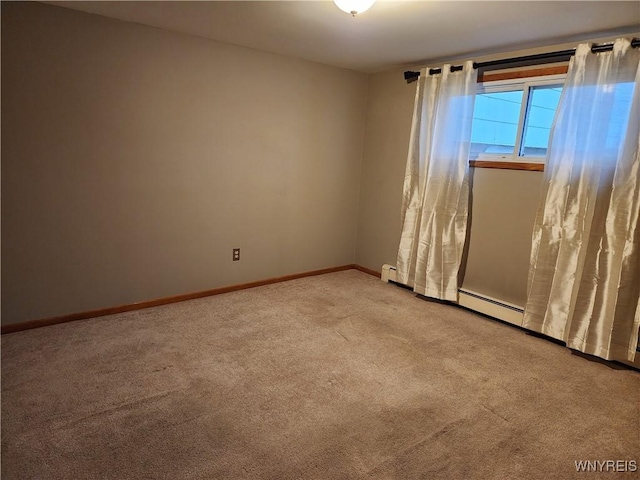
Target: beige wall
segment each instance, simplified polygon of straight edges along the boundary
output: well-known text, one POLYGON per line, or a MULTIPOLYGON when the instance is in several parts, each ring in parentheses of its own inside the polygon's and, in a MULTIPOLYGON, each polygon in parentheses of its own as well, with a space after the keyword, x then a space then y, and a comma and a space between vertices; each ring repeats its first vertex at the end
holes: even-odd
POLYGON ((542 185, 543 173, 539 172, 476 168, 471 170, 472 182, 472 198, 470 216, 470 227, 467 241, 468 253, 462 287, 469 290, 486 295, 523 307, 527 296, 526 292, 533 227, 542 185))
MULTIPOLYGON (((41 4, 3 2, 2 7, 2 324, 6 324, 125 304, 354 262, 378 271, 384 263, 395 264, 400 230, 400 205, 415 87, 404 82, 401 70, 366 75, 41 4), (242 261, 231 262, 231 248, 241 247, 242 261)), ((464 287, 516 304, 524 304, 531 229, 542 177, 541 173, 478 169, 473 174, 473 202, 464 287)), ((521 51, 497 56, 518 56, 539 51, 521 51)))
MULTIPOLYGON (((416 84, 407 85, 400 70, 370 76, 361 186, 356 263, 378 271, 384 263, 395 265, 401 227, 400 222, 401 197, 416 84)), ((507 302, 523 305, 526 299, 526 287, 532 228, 541 187, 542 173, 510 170, 472 169, 472 200, 468 250, 463 287, 507 302)))
POLYGON ((361 179, 356 263, 379 272, 384 263, 395 265, 401 230, 400 217, 401 200, 415 93, 415 84, 407 85, 403 79, 402 71, 393 71, 370 75, 361 179))
POLYGON ((2 320, 5 324, 119 305, 354 262, 362 143, 367 84, 366 75, 36 3, 2 3, 2 320), (231 249, 241 247, 241 262, 231 262, 231 249))

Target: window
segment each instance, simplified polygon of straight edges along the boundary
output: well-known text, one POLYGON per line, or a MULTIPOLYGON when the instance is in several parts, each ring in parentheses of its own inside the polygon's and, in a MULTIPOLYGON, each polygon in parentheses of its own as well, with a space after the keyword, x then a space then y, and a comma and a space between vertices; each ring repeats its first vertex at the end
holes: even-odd
POLYGON ((513 162, 531 162, 544 163, 551 128, 562 90, 564 74, 526 79, 490 82, 480 84, 476 95, 472 127, 470 160, 493 160, 513 162))

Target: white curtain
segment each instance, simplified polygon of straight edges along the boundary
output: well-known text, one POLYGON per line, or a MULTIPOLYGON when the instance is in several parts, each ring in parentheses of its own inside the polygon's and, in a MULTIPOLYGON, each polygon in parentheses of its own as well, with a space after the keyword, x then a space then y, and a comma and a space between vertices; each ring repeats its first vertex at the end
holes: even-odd
POLYGON ((469 171, 468 162, 474 102, 477 85, 477 73, 471 62, 466 62, 461 71, 451 72, 450 65, 444 65, 441 74, 429 75, 426 71, 422 71, 417 87, 403 195, 402 214, 402 232, 397 261, 397 281, 412 286, 418 294, 445 300, 458 301, 458 276, 467 229, 469 186, 468 179, 469 171))
POLYGON ((634 361, 640 323, 640 160, 639 152, 640 86, 640 52, 624 39, 618 39, 612 51, 593 54, 587 44, 579 45, 571 62, 552 131, 545 170, 545 182, 534 228, 528 296, 523 326, 566 342, 568 347, 607 359, 634 361))

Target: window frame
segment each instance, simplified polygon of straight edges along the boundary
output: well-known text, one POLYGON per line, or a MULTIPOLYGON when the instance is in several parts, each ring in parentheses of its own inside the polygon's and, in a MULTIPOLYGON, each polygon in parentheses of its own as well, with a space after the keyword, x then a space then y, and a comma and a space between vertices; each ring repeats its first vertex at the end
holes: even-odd
POLYGON ((533 170, 543 169, 547 156, 524 156, 520 155, 522 143, 525 132, 525 123, 531 97, 531 91, 532 87, 555 85, 564 86, 566 73, 499 80, 490 80, 479 82, 476 90, 476 94, 516 91, 522 91, 522 97, 514 151, 510 154, 494 154, 481 153, 476 157, 468 159, 479 167, 484 162, 502 165, 495 168, 508 168, 508 164, 512 164, 516 167, 520 165, 539 165, 543 168, 529 168, 533 170))

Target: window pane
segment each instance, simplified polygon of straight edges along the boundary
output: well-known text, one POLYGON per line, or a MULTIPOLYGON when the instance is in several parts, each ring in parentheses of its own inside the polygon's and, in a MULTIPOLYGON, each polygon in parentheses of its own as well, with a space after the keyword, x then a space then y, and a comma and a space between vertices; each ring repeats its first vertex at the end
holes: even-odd
POLYGON ((530 90, 528 107, 525 122, 524 135, 520 154, 523 156, 545 156, 549 139, 549 135, 562 90, 562 86, 557 85, 549 86, 532 87, 530 90))
POLYGON ((523 93, 521 89, 513 91, 476 94, 471 139, 471 158, 476 158, 480 153, 491 154, 501 154, 512 155, 515 148, 523 93))

